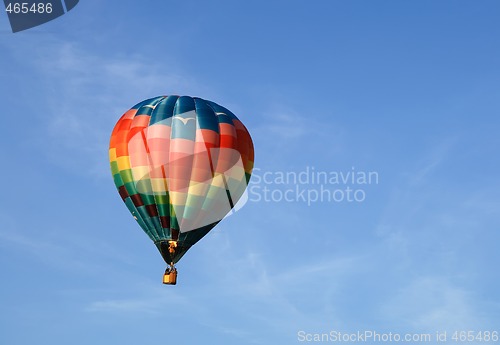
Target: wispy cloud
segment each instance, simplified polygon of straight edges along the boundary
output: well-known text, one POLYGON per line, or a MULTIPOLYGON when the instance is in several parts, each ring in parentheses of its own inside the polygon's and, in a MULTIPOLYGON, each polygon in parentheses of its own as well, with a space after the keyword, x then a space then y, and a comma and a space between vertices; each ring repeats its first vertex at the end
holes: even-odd
POLYGON ((461 190, 463 194, 456 194, 457 188, 450 194, 443 183, 443 171, 453 177, 453 171, 449 169, 448 162, 456 160, 459 137, 450 137, 430 151, 416 157, 415 171, 407 173, 394 183, 392 197, 387 206, 375 231, 380 240, 374 248, 374 253, 380 253, 379 263, 388 265, 399 274, 400 279, 393 281, 390 287, 394 294, 385 301, 380 313, 385 317, 385 323, 394 322, 409 329, 437 330, 483 328, 492 321, 484 319, 478 309, 482 304, 482 297, 480 292, 484 287, 484 283, 477 279, 482 257, 480 252, 486 249, 479 236, 493 230, 493 224, 498 224, 491 211, 497 203, 497 197, 492 194, 488 185, 480 186, 474 190, 461 190))
MULTIPOLYGON (((38 139, 46 149, 42 151, 50 157, 54 163, 81 173, 108 177, 108 169, 106 161, 107 147, 111 131, 118 118, 133 105, 145 99, 164 94, 185 92, 192 94, 202 89, 193 78, 184 73, 173 63, 169 63, 168 56, 163 56, 160 61, 137 53, 132 56, 115 55, 94 50, 90 51, 80 44, 43 35, 36 38, 45 42, 36 46, 37 51, 28 53, 24 45, 6 45, 6 49, 32 70, 32 77, 43 80, 45 93, 37 97, 39 117, 46 129, 47 137, 38 139)), ((24 39, 28 41, 34 36, 28 36, 24 39)))
POLYGON ((312 164, 311 159, 321 152, 325 160, 340 152, 345 147, 347 131, 341 124, 333 121, 323 121, 323 117, 313 113, 308 113, 309 109, 296 109, 283 104, 270 103, 262 105, 254 114, 258 120, 258 124, 252 129, 252 135, 259 155, 256 159, 256 167, 264 166, 278 168, 289 167, 298 164, 312 164))
POLYGON ((467 329, 481 329, 489 325, 489 320, 484 320, 476 310, 477 298, 472 292, 454 284, 446 276, 429 276, 420 276, 412 280, 406 285, 397 290, 393 298, 387 301, 381 312, 388 321, 396 319, 411 329, 433 331, 437 330, 448 331, 467 329))
POLYGON ((147 283, 138 281, 127 287, 128 291, 134 290, 134 297, 130 298, 112 298, 94 301, 89 303, 84 309, 87 312, 113 314, 118 314, 122 315, 127 314, 136 317, 141 317, 149 315, 158 315, 165 314, 165 311, 171 310, 184 309, 199 313, 203 311, 197 306, 196 301, 191 301, 180 293, 151 282, 147 283))
POLYGON ((117 263, 121 265, 132 265, 131 258, 126 255, 107 243, 92 240, 89 236, 85 237, 72 233, 67 233, 54 228, 54 232, 33 232, 26 230, 22 232, 23 226, 4 214, 1 218, 3 226, 0 229, 0 248, 3 247, 8 251, 23 255, 30 260, 35 260, 40 263, 49 267, 60 269, 65 271, 82 273, 90 275, 95 275, 105 271, 114 272, 109 267, 117 263))
MULTIPOLYGON (((221 293, 231 299, 245 301, 245 307, 240 308, 239 313, 250 319, 263 324, 271 324, 285 332, 295 333, 297 325, 304 327, 314 327, 340 318, 334 314, 337 292, 344 288, 351 275, 363 264, 364 258, 356 254, 346 257, 340 256, 322 259, 311 259, 298 266, 276 267, 274 263, 266 261, 267 257, 257 250, 248 250, 244 253, 234 251, 238 249, 228 246, 223 251, 218 250, 217 256, 212 263, 212 269, 216 271, 220 280, 219 285, 212 288, 223 289, 221 293), (308 291, 312 294, 303 295, 304 290, 308 291)), ((218 243, 225 234, 221 233, 214 241, 218 243)), ((211 246, 209 242, 205 247, 207 252, 211 246)))
POLYGON ((189 321, 191 325, 200 325, 235 339, 240 339, 246 343, 266 344, 265 333, 276 332, 293 336, 299 328, 314 328, 340 318, 334 313, 337 293, 357 266, 363 263, 359 257, 340 257, 318 261, 312 260, 298 267, 274 267, 274 263, 266 262, 264 255, 257 250, 246 250, 233 246, 225 232, 221 232, 197 248, 189 264, 195 267, 198 262, 200 266, 191 273, 204 283, 191 286, 181 278, 179 286, 166 288, 155 282, 151 284, 136 284, 119 293, 131 296, 122 298, 104 298, 91 302, 85 307, 85 311, 96 313, 131 314, 135 317, 165 314, 166 310, 179 309, 186 311, 181 318, 191 315, 189 321), (258 326, 259 332, 253 334, 248 330, 258 326), (303 295, 304 289, 311 291, 312 295, 303 295), (215 242, 218 250, 213 250, 215 242), (207 257, 212 259, 207 263, 207 257), (330 314, 325 318, 325 312, 330 314))
POLYGON ((325 122, 320 121, 323 116, 315 116, 315 114, 307 113, 305 109, 296 109, 280 104, 270 104, 266 106, 263 106, 258 115, 262 118, 262 123, 257 129, 257 134, 268 138, 272 138, 276 143, 281 144, 283 140, 287 143, 297 143, 301 139, 316 140, 328 138, 330 139, 329 149, 335 149, 335 144, 342 138, 344 130, 339 124, 335 124, 333 121, 325 122))
POLYGON ((437 191, 429 186, 434 185, 432 182, 432 176, 439 168, 442 163, 450 156, 452 148, 456 142, 456 138, 444 139, 442 143, 419 157, 416 157, 413 171, 402 173, 394 182, 392 187, 391 196, 382 215, 380 223, 375 231, 378 235, 387 239, 388 243, 393 243, 395 247, 404 248, 409 245, 411 241, 406 237, 414 231, 416 220, 422 221, 420 213, 427 208, 427 205, 437 197, 437 191))
POLYGON ((442 163, 445 160, 451 155, 454 147, 458 143, 459 138, 455 136, 451 136, 444 139, 429 152, 421 158, 416 160, 415 171, 406 173, 406 175, 409 179, 410 185, 414 186, 425 183, 427 181, 425 179, 431 175, 442 163))
MULTIPOLYGON (((48 123, 53 142, 63 146, 68 151, 85 153, 89 159, 93 160, 94 173, 107 175, 107 167, 103 159, 103 154, 106 150, 113 124, 123 112, 136 103, 144 99, 161 94, 167 93, 171 90, 183 89, 188 82, 187 77, 183 79, 170 69, 166 74, 160 66, 142 56, 124 58, 90 54, 81 48, 71 43, 62 43, 52 48, 52 64, 43 70, 53 89, 48 100, 52 115, 48 123), (99 156, 99 160, 94 159, 99 156)), ((47 63, 45 58, 40 64, 47 63)), ((65 154, 60 152, 57 156, 65 154)))

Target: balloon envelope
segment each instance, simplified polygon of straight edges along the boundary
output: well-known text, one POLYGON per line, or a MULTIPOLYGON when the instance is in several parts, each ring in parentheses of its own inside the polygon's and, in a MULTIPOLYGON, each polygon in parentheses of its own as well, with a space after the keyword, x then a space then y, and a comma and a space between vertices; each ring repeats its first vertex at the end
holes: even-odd
POLYGON ((211 230, 234 206, 244 193, 252 172, 254 157, 252 140, 246 128, 232 112, 216 103, 199 98, 186 96, 160 96, 143 101, 133 107, 120 118, 111 135, 109 155, 114 182, 122 199, 137 222, 156 245, 167 264, 178 262, 187 250, 211 230), (177 247, 169 247, 169 241, 176 241, 177 247))

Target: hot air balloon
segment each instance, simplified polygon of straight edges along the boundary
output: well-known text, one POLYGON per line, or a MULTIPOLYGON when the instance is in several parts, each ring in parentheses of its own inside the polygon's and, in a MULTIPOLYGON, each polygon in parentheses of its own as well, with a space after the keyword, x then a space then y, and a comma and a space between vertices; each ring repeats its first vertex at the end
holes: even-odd
POLYGON ((248 131, 241 121, 229 110, 213 102, 196 97, 182 96, 159 96, 139 103, 126 112, 117 122, 111 136, 109 153, 111 169, 115 184, 122 199, 135 220, 156 246, 167 265, 163 280, 165 284, 176 285, 177 271, 175 265, 187 251, 211 230, 229 213, 244 194, 253 169, 254 153, 252 140, 248 131))

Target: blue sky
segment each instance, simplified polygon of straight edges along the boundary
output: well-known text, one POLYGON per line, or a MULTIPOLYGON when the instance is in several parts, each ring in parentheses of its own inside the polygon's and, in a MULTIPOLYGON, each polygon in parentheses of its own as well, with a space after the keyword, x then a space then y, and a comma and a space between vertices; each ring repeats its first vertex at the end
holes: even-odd
MULTIPOLYGON (((159 343, 298 344, 297 332, 362 331, 413 333, 464 330, 500 331, 499 227, 500 71, 500 4, 496 1, 130 1, 111 2, 83 0, 75 9, 54 21, 27 31, 12 35, 6 15, 0 15, 1 173, 4 182, 0 199, 0 343, 12 345, 37 344, 67 345, 159 343), (210 99, 234 111, 253 135, 258 173, 301 172, 308 167, 329 172, 376 171, 379 184, 358 185, 367 195, 363 202, 357 202, 249 201, 242 210, 225 220, 189 252, 179 265, 179 284, 174 287, 161 285, 164 263, 152 243, 132 219, 115 190, 108 165, 107 151, 110 132, 120 115, 140 100, 163 94, 186 94, 210 99)), ((282 191, 296 186, 271 184, 267 187, 282 191)), ((299 187, 311 191, 320 187, 312 184, 299 187)), ((330 189, 346 187, 327 184, 330 189)))

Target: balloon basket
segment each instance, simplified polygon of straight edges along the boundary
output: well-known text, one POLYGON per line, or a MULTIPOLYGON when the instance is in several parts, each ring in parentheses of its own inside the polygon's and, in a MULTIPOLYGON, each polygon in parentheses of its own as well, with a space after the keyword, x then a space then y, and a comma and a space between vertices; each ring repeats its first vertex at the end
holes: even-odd
POLYGON ((177 277, 177 271, 175 268, 173 269, 168 268, 165 272, 165 273, 163 277, 163 284, 170 285, 176 285, 177 277))

